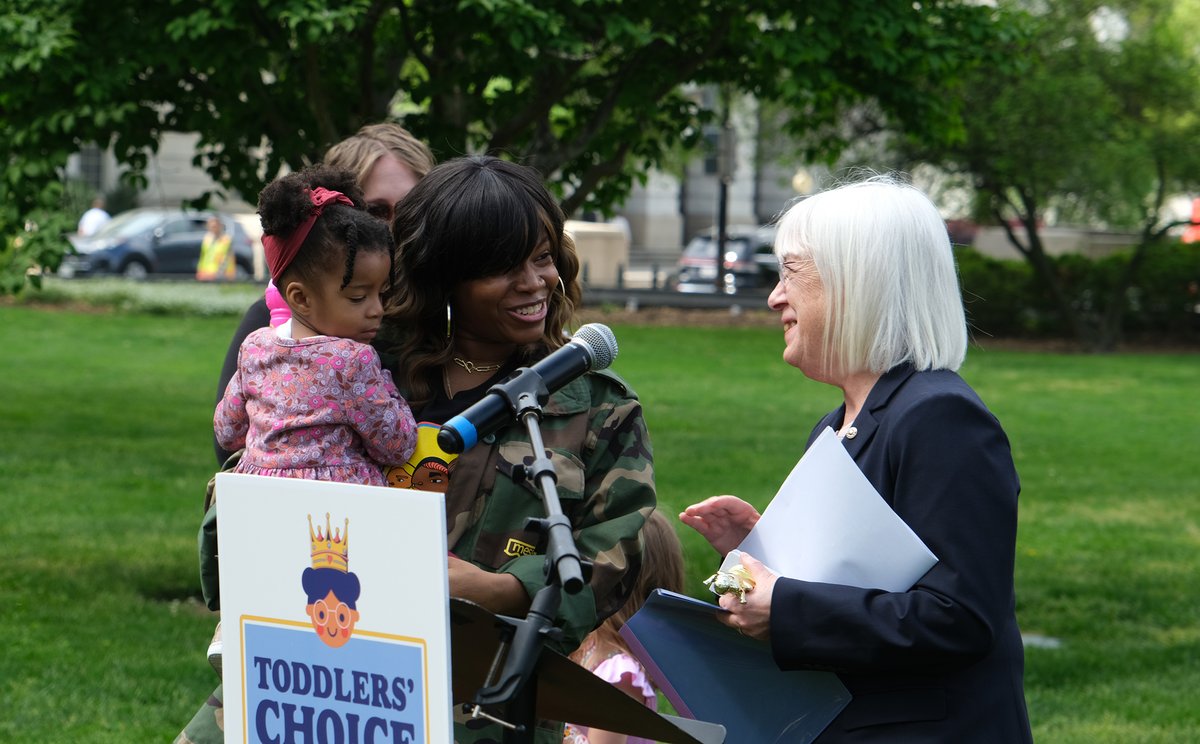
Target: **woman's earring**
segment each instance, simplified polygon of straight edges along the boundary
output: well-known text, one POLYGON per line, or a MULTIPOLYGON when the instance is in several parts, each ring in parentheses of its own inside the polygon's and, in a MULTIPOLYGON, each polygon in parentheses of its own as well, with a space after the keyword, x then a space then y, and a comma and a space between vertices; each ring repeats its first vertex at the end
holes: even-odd
POLYGON ((561 291, 565 299, 567 293, 566 292, 565 284, 560 274, 558 279, 558 283, 561 291))
POLYGON ((452 310, 450 301, 447 299, 446 306, 446 338, 448 342, 451 338, 452 332, 452 310))

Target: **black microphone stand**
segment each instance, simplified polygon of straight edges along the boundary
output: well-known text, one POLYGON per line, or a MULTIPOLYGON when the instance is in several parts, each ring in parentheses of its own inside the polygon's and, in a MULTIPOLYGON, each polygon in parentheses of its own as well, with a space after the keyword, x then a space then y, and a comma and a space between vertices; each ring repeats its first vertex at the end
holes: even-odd
POLYGON ((536 718, 536 685, 534 670, 546 641, 561 637, 561 630, 553 625, 561 600, 561 592, 578 593, 590 578, 591 564, 581 559, 574 541, 570 523, 562 511, 556 485, 556 473, 545 449, 539 426, 543 407, 550 397, 542 377, 528 368, 521 368, 511 377, 487 391, 500 395, 527 430, 534 457, 516 476, 533 481, 540 490, 547 517, 528 519, 527 528, 539 533, 545 556, 545 585, 535 595, 525 619, 497 616, 501 641, 484 684, 463 708, 474 717, 483 717, 505 727, 504 744, 533 744, 536 718), (504 718, 490 713, 483 708, 495 709, 504 705, 504 718))

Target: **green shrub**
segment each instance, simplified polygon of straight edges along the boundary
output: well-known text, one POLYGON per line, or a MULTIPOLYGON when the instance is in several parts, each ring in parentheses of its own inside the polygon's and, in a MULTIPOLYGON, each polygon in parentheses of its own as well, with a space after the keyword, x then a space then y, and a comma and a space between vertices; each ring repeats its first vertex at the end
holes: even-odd
MULTIPOLYGON (((1025 260, 1004 260, 987 257, 970 248, 958 247, 956 255, 967 318, 975 335, 1012 338, 1070 338, 1072 333, 1051 298, 1045 283, 1025 260)), ((1134 282, 1123 294, 1122 325, 1126 337, 1193 342, 1200 336, 1200 315, 1195 311, 1200 299, 1200 246, 1163 241, 1151 247, 1138 268, 1134 282)), ((1123 251, 1095 260, 1075 253, 1050 258, 1066 297, 1088 326, 1098 326, 1116 286, 1121 281, 1133 252, 1123 251)))
POLYGON ((1129 291, 1125 322, 1126 331, 1167 335, 1172 338, 1196 338, 1200 330, 1200 316, 1197 312, 1197 306, 1200 301, 1200 245, 1171 242, 1151 247, 1150 254, 1139 269, 1134 285, 1129 291))
POLYGON ((1025 261, 996 259, 983 255, 968 247, 958 247, 956 252, 960 281, 968 322, 974 335, 985 337, 1033 337, 1054 335, 1058 329, 1055 313, 1044 292, 1037 292, 1038 281, 1029 265, 1025 261))
POLYGON ((262 297, 263 286, 252 283, 206 283, 189 280, 133 282, 122 278, 105 278, 70 280, 47 277, 39 291, 24 293, 16 298, 18 302, 30 304, 63 304, 78 303, 90 306, 111 308, 120 311, 164 315, 199 316, 240 316, 256 300, 262 297))

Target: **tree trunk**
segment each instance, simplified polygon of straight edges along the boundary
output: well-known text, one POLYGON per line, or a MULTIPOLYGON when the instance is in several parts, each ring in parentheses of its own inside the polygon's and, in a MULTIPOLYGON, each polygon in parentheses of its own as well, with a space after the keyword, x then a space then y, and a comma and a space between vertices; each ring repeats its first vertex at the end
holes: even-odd
POLYGON ((1026 197, 1022 197, 1024 208, 1019 208, 1001 196, 1001 200, 1015 211, 1026 233, 1028 244, 1021 241, 1000 208, 993 209, 993 214, 1004 229, 1009 241, 1030 264, 1039 278, 1043 281, 1060 318, 1075 340, 1083 349, 1091 351, 1096 333, 1089 326, 1079 309, 1069 299, 1054 262, 1046 253, 1037 224, 1037 211, 1026 197))

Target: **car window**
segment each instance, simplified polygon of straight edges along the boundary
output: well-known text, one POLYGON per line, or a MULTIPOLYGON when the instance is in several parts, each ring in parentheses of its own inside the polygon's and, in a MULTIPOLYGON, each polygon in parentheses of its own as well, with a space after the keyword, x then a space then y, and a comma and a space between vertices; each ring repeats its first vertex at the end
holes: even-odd
POLYGON ((773 245, 769 244, 760 244, 756 249, 754 253, 754 260, 760 264, 765 265, 773 265, 777 264, 778 260, 775 254, 773 245))
POLYGON ((747 254, 747 247, 743 241, 727 238, 724 246, 725 256, 727 260, 743 260, 747 254))
POLYGON ((689 258, 713 258, 715 255, 715 243, 707 237, 700 236, 693 239, 685 248, 683 255, 689 258))
POLYGON ((779 263, 772 244, 760 244, 755 251, 753 260, 764 270, 778 271, 779 263))
POLYGON ((168 221, 163 227, 163 235, 178 235, 190 233, 201 232, 205 230, 205 221, 186 218, 179 218, 168 221))
MULTIPOLYGON (((717 243, 714 238, 707 236, 700 236, 693 239, 685 248, 683 255, 688 258, 706 258, 710 259, 716 257, 717 243)), ((735 251, 739 257, 738 261, 748 259, 751 253, 751 245, 749 241, 740 237, 728 237, 725 242, 725 252, 735 251)))
POLYGON ((738 261, 743 261, 747 260, 752 256, 751 243, 743 238, 728 238, 726 241, 726 253, 735 252, 738 261))
POLYGON ((118 214, 95 234, 96 239, 107 238, 122 238, 152 229, 160 220, 160 216, 153 212, 145 212, 137 210, 132 210, 118 214))

